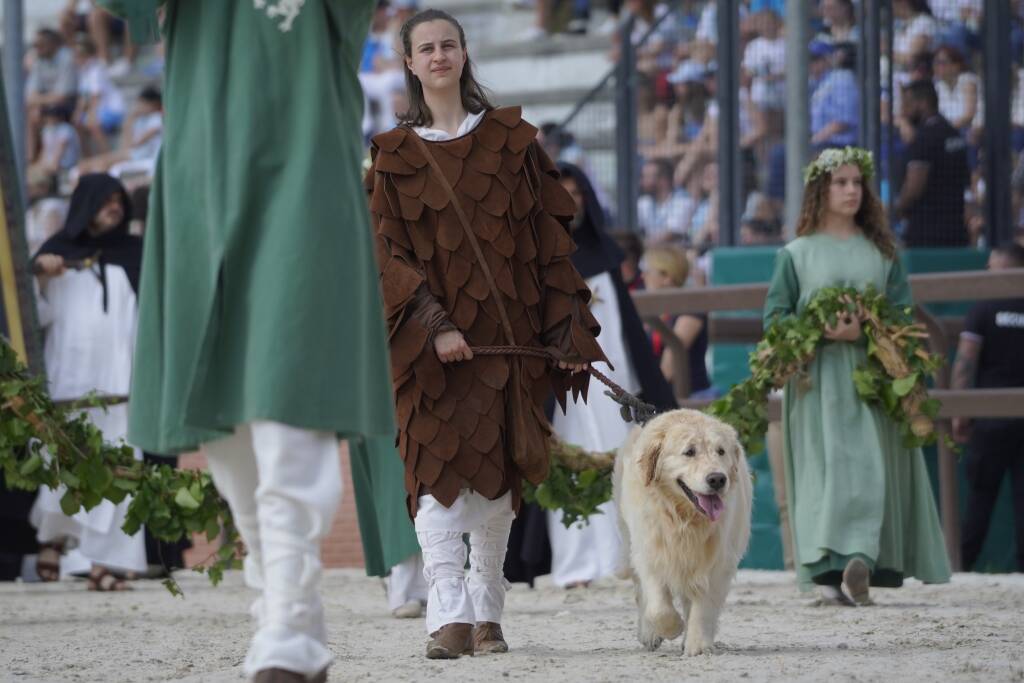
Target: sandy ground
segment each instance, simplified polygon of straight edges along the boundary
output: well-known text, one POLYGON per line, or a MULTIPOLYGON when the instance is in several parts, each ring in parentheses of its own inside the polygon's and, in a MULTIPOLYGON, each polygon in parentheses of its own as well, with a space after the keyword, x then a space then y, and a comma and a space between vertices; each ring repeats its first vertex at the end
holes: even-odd
MULTIPOLYGON (((718 655, 681 657, 679 640, 664 644, 657 653, 644 652, 634 638, 635 616, 630 585, 613 579, 567 593, 542 582, 535 591, 518 585, 509 593, 504 624, 511 654, 433 663, 422 657, 425 637, 421 620, 395 620, 387 612, 381 582, 353 570, 333 570, 326 574, 325 589, 332 648, 336 655, 331 681, 399 680, 518 681, 664 681, 695 677, 702 681, 769 680, 1024 681, 1024 576, 957 575, 949 586, 926 586, 913 582, 899 591, 875 590, 877 606, 869 608, 818 608, 794 588, 792 575, 778 572, 741 571, 722 619, 718 655)), ((210 588, 202 576, 181 574, 186 599, 173 599, 158 582, 140 582, 133 593, 106 595, 86 592, 84 582, 0 586, 0 681, 243 681, 240 666, 248 640, 248 593, 235 573, 219 588, 210 588)))

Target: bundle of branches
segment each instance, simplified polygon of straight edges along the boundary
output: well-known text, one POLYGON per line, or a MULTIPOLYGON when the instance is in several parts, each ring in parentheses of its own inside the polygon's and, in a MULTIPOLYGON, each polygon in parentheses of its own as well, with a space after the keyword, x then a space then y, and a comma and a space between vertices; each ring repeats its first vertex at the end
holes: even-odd
MULTIPOLYGON (((174 542, 194 533, 203 533, 211 542, 220 537, 222 542, 220 549, 194 568, 207 573, 214 585, 220 582, 224 569, 238 567, 242 549, 240 539, 232 524, 229 508, 217 493, 207 472, 175 469, 167 465, 147 464, 135 459, 130 446, 105 444, 103 436, 81 409, 87 407, 103 407, 102 398, 88 399, 79 405, 66 408, 56 405, 48 396, 41 377, 31 377, 5 339, 0 346, 0 463, 8 486, 33 491, 43 486, 65 490, 60 502, 62 511, 70 516, 83 509, 90 510, 106 499, 116 504, 132 495, 123 529, 130 536, 145 525, 157 539, 174 542)), ((182 593, 172 576, 163 582, 174 595, 182 593)))
POLYGON ((615 451, 594 453, 551 436, 549 440, 550 469, 547 479, 536 487, 528 483, 524 484, 524 499, 528 502, 535 502, 543 508, 551 510, 561 510, 562 522, 567 528, 578 522, 587 520, 590 515, 602 513, 598 507, 612 498, 612 470, 614 466, 615 451))
POLYGON ((800 314, 778 318, 771 323, 750 358, 751 376, 709 406, 708 412, 737 428, 748 454, 763 451, 763 437, 767 429, 767 397, 770 390, 784 387, 790 380, 795 380, 798 388, 807 389, 810 383, 806 370, 823 340, 825 327, 836 325, 841 316, 861 316, 862 343, 866 345, 867 362, 853 372, 853 380, 859 396, 868 404, 879 408, 898 425, 905 447, 912 448, 933 444, 937 438, 934 424, 940 405, 938 401, 927 397, 926 381, 942 365, 942 359, 928 352, 926 347, 927 333, 922 325, 913 322, 911 308, 898 308, 871 286, 862 292, 852 288, 831 287, 820 290, 800 314))

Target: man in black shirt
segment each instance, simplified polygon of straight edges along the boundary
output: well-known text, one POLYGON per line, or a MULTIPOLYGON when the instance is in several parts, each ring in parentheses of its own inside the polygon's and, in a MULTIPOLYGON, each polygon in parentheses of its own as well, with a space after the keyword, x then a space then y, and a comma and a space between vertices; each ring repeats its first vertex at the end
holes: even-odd
POLYGON ((938 99, 933 82, 929 80, 917 80, 903 88, 902 99, 903 116, 915 127, 914 139, 908 147, 906 173, 896 205, 897 213, 908 221, 902 241, 909 247, 968 246, 968 238, 965 219, 964 194, 970 181, 966 142, 955 128, 938 113, 938 99))
MULTIPOLYGON (((953 418, 953 432, 956 440, 969 443, 966 462, 969 487, 967 511, 962 532, 962 557, 965 570, 974 565, 983 546, 1004 473, 1010 472, 1016 534, 1016 555, 1017 571, 1024 571, 1024 418, 979 419, 953 418)), ((1024 297, 1015 299, 986 301, 976 304, 968 313, 958 346, 951 385, 955 389, 965 389, 975 385, 979 388, 1024 387, 1024 297)), ((992 251, 989 262, 989 270, 1024 267, 1024 248, 1016 243, 992 251)))

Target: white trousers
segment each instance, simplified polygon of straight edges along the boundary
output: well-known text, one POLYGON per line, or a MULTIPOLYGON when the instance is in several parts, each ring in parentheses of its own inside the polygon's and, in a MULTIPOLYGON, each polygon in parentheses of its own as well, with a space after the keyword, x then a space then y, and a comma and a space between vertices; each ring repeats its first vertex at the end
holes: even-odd
POLYGON ((412 601, 426 602, 428 595, 428 589, 424 575, 424 566, 422 553, 415 553, 404 561, 392 567, 387 582, 388 607, 392 611, 412 601))
POLYGON ((446 624, 487 622, 500 623, 508 584, 504 579, 503 568, 511 526, 515 516, 511 506, 511 492, 492 502, 474 491, 463 490, 449 509, 429 495, 419 497, 415 524, 416 533, 423 552, 424 574, 428 587, 426 622, 427 633, 432 634, 446 624), (469 533, 469 556, 470 570, 466 571, 467 549, 462 536, 469 533))
POLYGON ((597 508, 602 514, 592 515, 586 524, 578 523, 567 529, 562 522, 561 510, 547 511, 547 525, 552 554, 551 573, 553 583, 562 588, 575 583, 588 582, 614 574, 618 569, 621 542, 618 524, 618 516, 614 502, 608 501, 597 508))
POLYGON ((214 483, 231 508, 234 522, 248 550, 244 565, 246 584, 262 593, 251 608, 257 627, 243 666, 247 677, 267 668, 280 668, 311 676, 328 666, 333 659, 327 647, 326 628, 319 592, 321 574, 320 541, 327 535, 341 498, 341 475, 337 438, 333 433, 309 431, 271 422, 255 422, 237 427, 233 436, 203 444, 214 483))

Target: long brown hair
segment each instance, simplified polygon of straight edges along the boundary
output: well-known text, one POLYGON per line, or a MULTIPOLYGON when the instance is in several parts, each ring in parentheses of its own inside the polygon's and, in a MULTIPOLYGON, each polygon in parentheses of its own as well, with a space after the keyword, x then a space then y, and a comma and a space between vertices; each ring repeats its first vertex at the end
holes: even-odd
MULTIPOLYGON (((397 115, 402 124, 412 126, 429 126, 433 124, 433 115, 425 101, 422 84, 406 65, 404 69, 409 106, 407 112, 397 115)), ((486 89, 477 82, 473 73, 473 64, 467 54, 460 80, 460 94, 463 108, 468 112, 475 114, 495 108, 490 102, 486 89)), ((435 9, 425 9, 407 20, 401 29, 400 34, 404 56, 409 59, 412 55, 411 34, 417 26, 432 21, 443 20, 455 27, 459 35, 460 47, 465 51, 466 43, 464 30, 457 20, 446 12, 435 9)))
MULTIPOLYGON (((887 259, 894 259, 896 254, 896 240, 889 227, 886 212, 867 178, 862 177, 862 185, 863 193, 860 207, 854 217, 855 222, 865 235, 887 259)), ((815 234, 824 221, 828 205, 828 197, 832 176, 831 172, 824 172, 812 179, 805 188, 802 206, 796 232, 797 236, 805 236, 815 234)))

